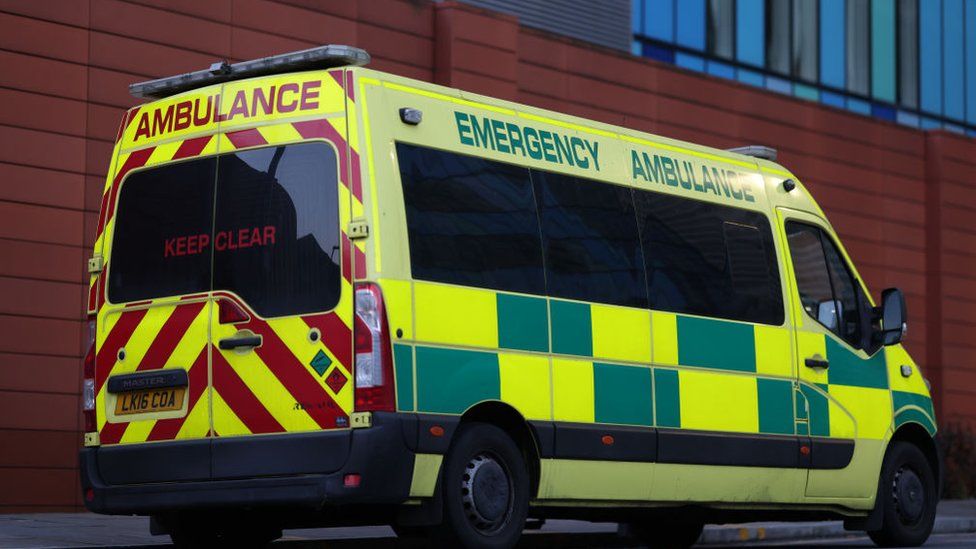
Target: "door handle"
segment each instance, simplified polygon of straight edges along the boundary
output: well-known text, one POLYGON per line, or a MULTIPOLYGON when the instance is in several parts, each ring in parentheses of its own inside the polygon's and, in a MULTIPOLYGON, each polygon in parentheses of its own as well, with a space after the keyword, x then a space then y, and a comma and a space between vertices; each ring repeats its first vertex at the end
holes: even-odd
POLYGON ((246 334, 236 334, 235 336, 219 340, 218 345, 221 350, 232 350, 240 348, 252 348, 260 346, 262 343, 262 335, 246 334))
POLYGON ((813 357, 809 357, 805 359, 805 365, 810 368, 818 368, 827 369, 829 366, 829 361, 820 357, 817 354, 813 357))

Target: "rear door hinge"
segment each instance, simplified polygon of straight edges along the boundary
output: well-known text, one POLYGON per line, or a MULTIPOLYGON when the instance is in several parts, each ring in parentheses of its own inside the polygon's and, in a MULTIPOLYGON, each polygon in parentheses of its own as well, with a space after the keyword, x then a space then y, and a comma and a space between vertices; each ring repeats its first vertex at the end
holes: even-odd
POLYGON ((368 222, 364 219, 354 219, 349 224, 347 233, 349 238, 352 240, 360 239, 368 237, 369 233, 369 227, 368 222))
POLYGON ((94 275, 100 274, 104 268, 104 259, 100 254, 96 254, 88 259, 88 273, 94 275))

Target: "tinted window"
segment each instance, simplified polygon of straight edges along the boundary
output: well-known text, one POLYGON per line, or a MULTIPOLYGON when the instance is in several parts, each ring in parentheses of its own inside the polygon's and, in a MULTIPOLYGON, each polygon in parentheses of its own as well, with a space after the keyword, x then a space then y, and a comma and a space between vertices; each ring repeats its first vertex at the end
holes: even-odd
POLYGON ((217 204, 214 238, 214 288, 235 292, 260 315, 269 317, 329 310, 336 306, 340 293, 340 255, 336 157, 333 147, 323 143, 307 143, 282 147, 263 148, 220 156, 218 169, 217 204))
POLYGON ((415 278, 461 285, 537 294, 545 292, 539 225, 530 177, 527 169, 474 157, 460 155, 399 143, 397 149, 406 209, 412 273, 415 278))
POLYGON ((857 347, 861 344, 860 314, 858 304, 858 295, 856 283, 840 254, 832 242, 826 235, 822 235, 822 239, 835 299, 840 302, 840 308, 838 316, 840 317, 840 335, 852 345, 857 347))
POLYGON ((833 290, 822 246, 819 229, 810 226, 787 222, 788 241, 793 262, 795 276, 802 306, 807 314, 832 331, 838 332, 839 321, 833 301, 833 290))
POLYGON ((208 291, 210 283, 210 254, 207 246, 211 230, 216 159, 210 158, 167 165, 129 175, 122 184, 119 193, 111 260, 109 264, 108 294, 111 302, 119 303, 208 291))
POLYGON ((786 224, 788 239, 802 305, 807 314, 841 337, 853 346, 860 348, 862 331, 857 283, 851 274, 835 245, 821 229, 800 223, 790 222, 786 224))
POLYGON ((651 309, 771 324, 781 324, 784 317, 780 282, 771 232, 766 217, 759 213, 645 191, 636 191, 635 195, 640 232, 643 245, 651 309))
POLYGON ((336 156, 333 148, 320 142, 279 147, 272 147, 167 165, 131 175, 122 185, 110 268, 109 293, 112 302, 123 302, 209 291, 213 276, 213 289, 234 292, 259 314, 268 317, 329 310, 337 304, 340 292, 338 205, 336 156), (216 221, 214 217, 215 176, 216 182, 216 221))
POLYGON ((552 296, 637 307, 647 307, 643 262, 631 190, 627 188, 560 175, 532 170, 532 176, 536 191, 542 227, 548 293, 552 296))

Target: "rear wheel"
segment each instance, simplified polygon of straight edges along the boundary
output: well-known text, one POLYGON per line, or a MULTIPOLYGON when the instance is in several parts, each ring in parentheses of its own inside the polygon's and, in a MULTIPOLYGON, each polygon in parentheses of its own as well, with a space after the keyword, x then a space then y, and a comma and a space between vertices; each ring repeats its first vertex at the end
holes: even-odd
POLYGON ((918 447, 907 442, 895 441, 890 447, 886 455, 881 474, 877 505, 882 507, 882 528, 868 533, 872 540, 881 547, 905 546, 918 546, 923 544, 931 533, 936 515, 937 495, 935 476, 927 459, 918 447))
POLYGON ((443 547, 486 548, 509 548, 517 544, 527 517, 530 484, 528 471, 521 453, 511 438, 500 428, 484 423, 462 424, 446 457, 441 480, 441 494, 443 506, 443 522, 431 531, 433 541, 443 547))
POLYGON ((704 526, 702 522, 670 522, 666 523, 654 521, 648 522, 621 524, 620 533, 626 537, 634 538, 651 549, 686 549, 693 546, 701 536, 704 526))

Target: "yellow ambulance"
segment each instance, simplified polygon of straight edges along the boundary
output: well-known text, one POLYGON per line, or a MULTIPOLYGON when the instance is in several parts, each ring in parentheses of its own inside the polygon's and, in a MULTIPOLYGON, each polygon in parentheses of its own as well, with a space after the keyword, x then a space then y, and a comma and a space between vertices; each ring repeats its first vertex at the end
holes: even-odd
POLYGON ((184 545, 256 545, 275 539, 285 527, 390 523, 400 536, 423 535, 443 546, 510 547, 541 518, 571 518, 622 523, 624 531, 655 547, 690 547, 706 524, 755 520, 841 519, 882 545, 921 545, 931 532, 941 475, 932 402, 921 370, 899 343, 906 329, 905 299, 897 288, 883 291, 876 306, 829 222, 795 175, 774 162, 775 151, 764 147, 718 150, 369 70, 367 52, 343 45, 318 48, 131 85, 132 94, 151 101, 129 110, 120 124, 98 221, 88 297, 90 348, 84 364, 82 487, 87 508, 98 513, 149 515, 153 531, 184 545))

